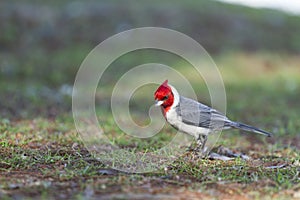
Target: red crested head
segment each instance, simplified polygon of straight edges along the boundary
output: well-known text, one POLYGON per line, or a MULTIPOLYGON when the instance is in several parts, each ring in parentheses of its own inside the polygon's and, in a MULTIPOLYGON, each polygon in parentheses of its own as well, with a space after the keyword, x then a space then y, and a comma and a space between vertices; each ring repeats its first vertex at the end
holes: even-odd
POLYGON ((156 105, 159 106, 161 105, 166 111, 171 107, 174 101, 174 96, 171 88, 168 84, 168 80, 166 80, 160 85, 154 94, 154 97, 156 101, 156 105))

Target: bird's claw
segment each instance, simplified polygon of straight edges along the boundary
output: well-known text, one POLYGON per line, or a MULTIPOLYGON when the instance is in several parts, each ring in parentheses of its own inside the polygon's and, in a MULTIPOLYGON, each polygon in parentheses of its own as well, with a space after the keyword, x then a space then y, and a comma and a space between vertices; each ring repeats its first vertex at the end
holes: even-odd
POLYGON ((191 146, 189 147, 188 147, 186 152, 188 153, 186 154, 190 154, 195 158, 199 158, 197 159, 201 158, 203 159, 207 157, 209 153, 207 148, 205 147, 202 148, 197 146, 198 147, 194 148, 191 146))

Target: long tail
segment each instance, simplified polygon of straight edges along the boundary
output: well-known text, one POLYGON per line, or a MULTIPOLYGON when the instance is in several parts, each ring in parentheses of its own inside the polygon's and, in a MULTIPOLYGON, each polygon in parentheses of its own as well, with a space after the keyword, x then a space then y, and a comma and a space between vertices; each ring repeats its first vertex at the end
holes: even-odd
POLYGON ((272 134, 268 132, 252 126, 248 125, 238 122, 232 122, 230 125, 231 127, 239 129, 250 132, 252 132, 264 135, 270 137, 272 136, 272 134))

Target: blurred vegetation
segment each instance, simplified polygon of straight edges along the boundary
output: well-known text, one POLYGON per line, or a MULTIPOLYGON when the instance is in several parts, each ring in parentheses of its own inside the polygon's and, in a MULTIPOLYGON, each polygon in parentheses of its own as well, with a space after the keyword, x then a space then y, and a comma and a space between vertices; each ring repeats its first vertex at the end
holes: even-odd
MULTIPOLYGON (((49 116, 56 116, 61 110, 70 110, 70 96, 75 76, 78 69, 85 56, 99 43, 112 35, 132 28, 148 26, 154 26, 170 28, 185 33, 198 41, 210 54, 214 55, 215 60, 222 59, 226 53, 243 51, 252 53, 269 52, 276 55, 280 54, 297 56, 300 52, 300 17, 273 10, 263 9, 256 9, 235 5, 226 4, 216 1, 162 1, 155 3, 148 1, 128 1, 120 3, 119 1, 52 1, 46 2, 29 0, 25 1, 11 1, 5 0, 0 3, 0 108, 2 117, 9 117, 13 116, 26 117, 31 113, 49 116)), ((128 57, 115 63, 116 69, 120 66, 132 66, 136 63, 144 63, 148 61, 152 61, 149 55, 142 56, 128 57)), ((157 58, 165 58, 165 56, 156 54, 157 58)), ((250 63, 248 68, 254 67, 250 63)), ((172 56, 168 61, 174 60, 172 56)), ((113 80, 113 76, 107 79, 113 80)), ((173 63, 178 63, 176 59, 173 63)))

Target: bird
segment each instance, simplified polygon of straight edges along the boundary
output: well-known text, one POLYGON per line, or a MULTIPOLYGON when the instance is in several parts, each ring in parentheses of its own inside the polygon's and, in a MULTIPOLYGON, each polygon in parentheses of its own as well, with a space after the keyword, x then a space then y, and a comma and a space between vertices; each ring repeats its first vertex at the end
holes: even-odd
POLYGON ((271 133, 249 125, 243 123, 230 120, 227 116, 217 110, 210 107, 192 99, 179 95, 178 91, 172 85, 168 84, 168 80, 165 80, 157 89, 154 94, 155 106, 160 106, 162 111, 163 115, 168 123, 173 127, 179 131, 185 133, 194 137, 196 141, 196 147, 193 151, 200 151, 204 152, 205 143, 209 134, 216 132, 233 128, 234 129, 239 129, 244 131, 256 133, 264 135, 269 137, 272 135, 271 133))

